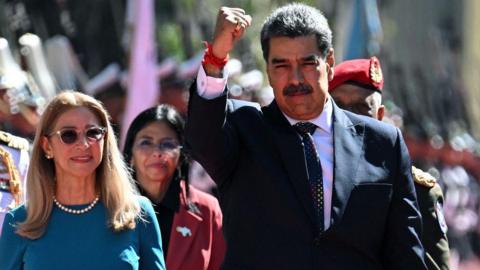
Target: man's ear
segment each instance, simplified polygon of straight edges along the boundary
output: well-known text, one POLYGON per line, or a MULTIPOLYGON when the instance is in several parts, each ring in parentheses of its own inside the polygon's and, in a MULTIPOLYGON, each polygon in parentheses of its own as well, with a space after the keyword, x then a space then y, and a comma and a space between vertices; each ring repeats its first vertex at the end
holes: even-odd
POLYGON ((382 121, 383 118, 385 113, 385 106, 383 105, 381 105, 378 110, 377 113, 377 119, 380 121, 382 121))
POLYGON ((333 68, 335 64, 334 49, 332 48, 331 47, 328 51, 326 58, 326 63, 328 75, 328 81, 330 81, 333 79, 334 75, 334 68, 333 68))

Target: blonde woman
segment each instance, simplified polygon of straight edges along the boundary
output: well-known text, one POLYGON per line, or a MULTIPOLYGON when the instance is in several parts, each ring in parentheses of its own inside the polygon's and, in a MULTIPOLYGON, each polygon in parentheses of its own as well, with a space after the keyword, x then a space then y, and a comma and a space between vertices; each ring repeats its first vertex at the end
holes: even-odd
POLYGON ((27 197, 26 204, 12 211, 6 216, 0 241, 0 270, 19 269, 31 270, 56 269, 164 269, 164 263, 159 226, 151 203, 145 197, 139 197, 119 152, 114 134, 108 119, 108 114, 101 104, 93 98, 77 92, 63 92, 54 98, 47 106, 36 132, 31 161, 27 177, 27 197))

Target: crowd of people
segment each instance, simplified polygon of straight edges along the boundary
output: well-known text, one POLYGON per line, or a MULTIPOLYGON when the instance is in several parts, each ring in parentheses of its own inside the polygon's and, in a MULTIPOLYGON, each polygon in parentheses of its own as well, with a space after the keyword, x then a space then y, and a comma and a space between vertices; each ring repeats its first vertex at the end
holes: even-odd
MULTIPOLYGON (((30 89, 26 79, 15 84, 0 72, 1 119, 22 127, 14 118, 20 116, 29 127, 16 135, 34 135, 32 142, 0 130, 0 269, 370 269, 468 269, 476 264, 462 265, 462 261, 480 254, 480 247, 475 240, 465 244, 464 236, 468 234, 474 239, 480 235, 478 218, 480 186, 476 180, 459 166, 424 172, 410 157, 401 129, 391 117, 382 100, 384 80, 380 60, 374 57, 336 63, 330 26, 322 12, 311 6, 295 3, 276 8, 266 19, 261 28, 260 40, 269 83, 273 94, 268 102, 262 94, 254 97, 248 87, 260 88, 261 72, 252 72, 242 78, 248 83, 232 83, 230 54, 252 24, 252 17, 240 8, 223 7, 219 9, 213 38, 207 45, 198 73, 189 87, 187 100, 181 89, 187 84, 174 84, 180 91, 178 107, 160 103, 139 113, 125 129, 126 136, 123 145, 117 141, 118 130, 106 105, 90 95, 67 89, 43 101, 35 89, 30 89), (202 190, 193 181, 201 174, 214 181, 202 190), (13 99, 20 89, 26 94, 23 99, 13 99)), ((9 52, 0 39, 0 71, 9 52)))

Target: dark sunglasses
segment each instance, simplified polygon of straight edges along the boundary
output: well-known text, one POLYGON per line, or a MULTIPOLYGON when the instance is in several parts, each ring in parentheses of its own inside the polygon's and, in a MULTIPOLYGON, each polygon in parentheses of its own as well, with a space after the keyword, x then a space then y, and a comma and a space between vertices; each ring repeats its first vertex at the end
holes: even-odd
POLYGON ((60 139, 63 143, 68 145, 76 143, 80 136, 80 133, 83 133, 88 142, 97 142, 104 138, 105 132, 106 134, 106 129, 102 127, 91 127, 83 131, 79 131, 70 128, 66 129, 59 130, 50 134, 49 136, 58 135, 60 139))

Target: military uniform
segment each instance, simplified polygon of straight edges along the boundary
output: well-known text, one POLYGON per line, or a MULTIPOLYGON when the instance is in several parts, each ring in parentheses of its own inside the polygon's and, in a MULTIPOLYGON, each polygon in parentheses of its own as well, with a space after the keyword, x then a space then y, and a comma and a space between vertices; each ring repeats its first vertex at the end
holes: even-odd
POLYGON ((444 270, 449 269, 449 246, 446 233, 447 233, 447 227, 443 212, 443 194, 441 189, 435 178, 429 174, 417 168, 412 167, 412 172, 415 183, 415 187, 419 206, 422 215, 423 225, 422 243, 426 252, 425 260, 429 270, 444 270))
POLYGON ((19 137, 14 136, 6 132, 0 131, 0 234, 5 214, 13 208, 24 202, 24 184, 29 162, 29 156, 28 152, 29 144, 27 140, 19 137))

